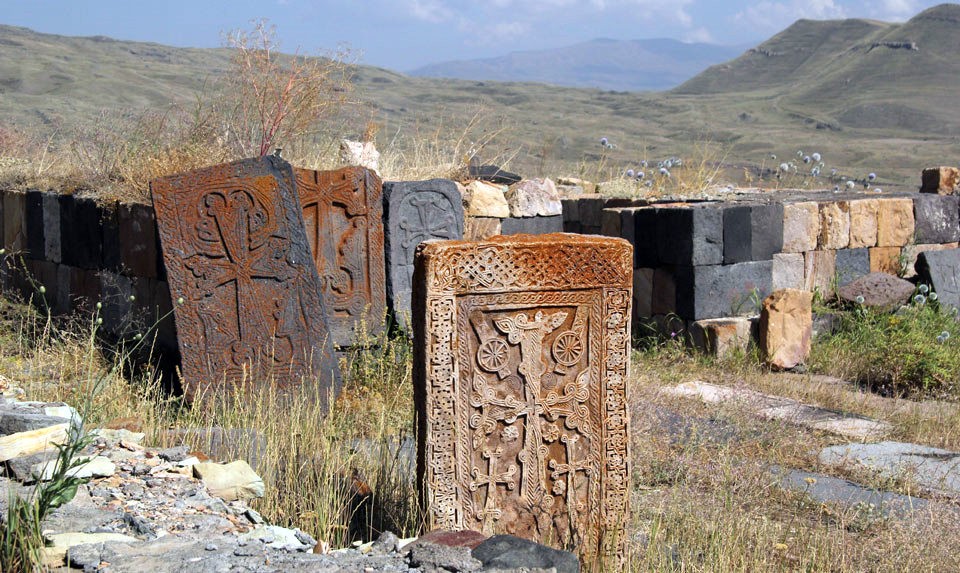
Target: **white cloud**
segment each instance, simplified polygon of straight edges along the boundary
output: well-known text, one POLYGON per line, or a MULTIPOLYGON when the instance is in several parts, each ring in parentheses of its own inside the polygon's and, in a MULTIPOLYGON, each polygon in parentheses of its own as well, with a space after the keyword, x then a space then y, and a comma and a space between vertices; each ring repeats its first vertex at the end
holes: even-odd
POLYGON ((412 16, 417 19, 432 23, 438 23, 450 20, 453 16, 453 12, 446 4, 443 0, 407 0, 407 6, 412 16))
POLYGON ((916 0, 879 0, 881 1, 869 3, 870 16, 875 18, 882 19, 895 20, 908 19, 920 11, 916 0))
POLYGON ((781 2, 765 0, 749 7, 736 14, 735 20, 765 32, 772 32, 779 31, 798 19, 837 19, 846 17, 846 11, 833 0, 792 0, 781 2))
POLYGON ((683 35, 683 41, 690 43, 710 43, 714 41, 713 35, 704 27, 698 27, 698 28, 691 30, 683 35))

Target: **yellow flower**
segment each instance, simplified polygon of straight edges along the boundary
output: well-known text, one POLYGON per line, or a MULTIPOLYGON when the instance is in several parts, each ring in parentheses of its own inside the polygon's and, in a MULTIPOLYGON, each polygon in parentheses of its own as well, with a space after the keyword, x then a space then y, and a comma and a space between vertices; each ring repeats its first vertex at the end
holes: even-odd
POLYGON ((787 544, 781 543, 778 543, 774 544, 774 549, 779 552, 785 552, 788 548, 787 544))

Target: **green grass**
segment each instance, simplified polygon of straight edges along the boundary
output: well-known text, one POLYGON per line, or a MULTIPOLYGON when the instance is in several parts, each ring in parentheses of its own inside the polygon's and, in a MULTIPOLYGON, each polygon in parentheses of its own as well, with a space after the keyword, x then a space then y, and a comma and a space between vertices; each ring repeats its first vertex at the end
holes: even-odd
POLYGON ((960 349, 956 346, 960 340, 960 327, 953 313, 941 310, 939 305, 920 294, 917 299, 925 302, 915 302, 895 313, 884 310, 859 308, 843 313, 839 331, 834 335, 821 338, 815 342, 810 363, 811 368, 847 378, 884 393, 899 395, 913 395, 960 400, 960 349))

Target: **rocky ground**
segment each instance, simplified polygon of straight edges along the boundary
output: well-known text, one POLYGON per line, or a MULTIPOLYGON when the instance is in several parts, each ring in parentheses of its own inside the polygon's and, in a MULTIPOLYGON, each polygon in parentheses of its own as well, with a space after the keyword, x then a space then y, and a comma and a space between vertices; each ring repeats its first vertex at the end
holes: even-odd
MULTIPOLYGON (((510 536, 487 537, 477 533, 444 534, 438 531, 418 539, 402 539, 387 531, 375 541, 355 547, 336 549, 319 542, 303 531, 268 524, 246 501, 263 495, 264 483, 242 459, 226 464, 200 460, 183 446, 161 450, 142 446, 144 435, 126 430, 93 429, 92 440, 79 457, 83 462, 71 474, 87 479, 70 502, 54 510, 43 523, 45 564, 53 571, 78 570, 109 573, 154 571, 227 572, 347 571, 378 572, 579 571, 576 556, 510 536)), ((76 411, 67 404, 26 401, 16 388, 5 388, 0 408, 0 461, 4 461, 4 476, 0 478, 0 521, 6 518, 6 507, 12 495, 29 496, 53 473, 57 453, 48 445, 63 442, 70 424, 80 421, 76 411)))

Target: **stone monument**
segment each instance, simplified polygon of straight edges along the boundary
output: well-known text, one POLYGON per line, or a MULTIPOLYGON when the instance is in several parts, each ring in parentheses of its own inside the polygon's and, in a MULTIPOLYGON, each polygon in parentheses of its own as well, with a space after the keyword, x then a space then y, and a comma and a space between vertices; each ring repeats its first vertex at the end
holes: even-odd
POLYGON ((508 533, 577 551, 586 562, 613 559, 615 563, 623 556, 623 528, 628 518, 629 474, 627 388, 629 368, 633 249, 626 240, 568 234, 500 236, 483 242, 433 241, 422 244, 417 253, 413 311, 415 351, 414 378, 418 428, 418 475, 428 528, 508 533))
POLYGON ((319 400, 339 390, 339 377, 326 324, 326 310, 320 294, 320 281, 311 255, 290 165, 276 157, 263 157, 214 166, 151 181, 151 189, 177 327, 185 394, 195 399, 221 386, 229 387, 244 379, 260 385, 271 379, 282 386, 314 384, 319 400))
POLYGON ((383 332, 385 309, 385 297, 382 183, 374 171, 361 167, 347 167, 332 171, 294 170, 297 190, 300 196, 307 236, 322 283, 324 303, 330 315, 328 324, 335 344, 342 347, 355 343, 358 330, 368 336, 377 336, 383 332))

